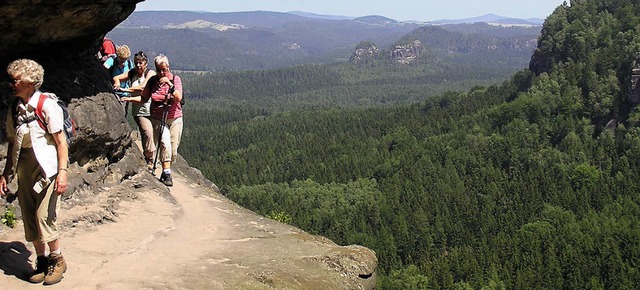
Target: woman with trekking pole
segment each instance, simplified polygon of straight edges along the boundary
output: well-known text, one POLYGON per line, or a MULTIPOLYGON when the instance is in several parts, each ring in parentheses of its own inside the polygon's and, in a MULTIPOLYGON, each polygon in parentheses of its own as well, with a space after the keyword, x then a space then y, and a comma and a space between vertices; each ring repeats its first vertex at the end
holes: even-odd
POLYGON ((180 77, 171 73, 168 58, 161 54, 155 58, 154 62, 157 74, 149 79, 141 95, 142 103, 151 98, 151 118, 154 130, 154 140, 157 140, 156 152, 156 156, 153 167, 154 172, 157 162, 158 154, 160 154, 162 169, 160 180, 167 186, 173 186, 171 171, 171 163, 175 160, 182 133, 183 125, 183 118, 181 101, 183 96, 182 93, 182 85, 180 77))

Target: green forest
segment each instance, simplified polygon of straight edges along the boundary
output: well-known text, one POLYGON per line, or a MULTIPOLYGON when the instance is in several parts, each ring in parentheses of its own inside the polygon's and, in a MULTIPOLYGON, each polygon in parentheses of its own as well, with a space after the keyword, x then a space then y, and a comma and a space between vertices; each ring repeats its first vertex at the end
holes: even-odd
POLYGON ((514 72, 526 66, 523 56, 504 57, 503 55, 492 55, 484 51, 463 54, 447 57, 426 48, 413 64, 405 65, 398 64, 388 57, 389 51, 383 51, 377 59, 364 63, 352 63, 348 62, 328 65, 312 64, 269 70, 240 71, 220 73, 194 73, 180 72, 186 83, 185 92, 188 98, 205 101, 202 105, 225 109, 236 106, 260 108, 270 112, 303 111, 332 108, 372 107, 386 105, 418 103, 432 96, 440 95, 450 91, 463 91, 479 85, 487 85, 502 81, 514 72))
MULTIPOLYGON (((246 208, 328 238, 342 245, 359 244, 375 250, 379 261, 377 286, 382 289, 640 289, 640 112, 628 100, 632 68, 640 51, 640 2, 633 0, 576 0, 558 7, 545 22, 529 67, 509 76, 484 78, 482 82, 460 81, 460 76, 443 76, 440 64, 456 65, 447 61, 434 62, 429 69, 400 67, 378 64, 363 67, 352 65, 309 65, 276 70, 185 76, 185 128, 180 153, 222 189, 223 194, 246 208)), ((458 73, 465 76, 475 73, 473 67, 458 73)))

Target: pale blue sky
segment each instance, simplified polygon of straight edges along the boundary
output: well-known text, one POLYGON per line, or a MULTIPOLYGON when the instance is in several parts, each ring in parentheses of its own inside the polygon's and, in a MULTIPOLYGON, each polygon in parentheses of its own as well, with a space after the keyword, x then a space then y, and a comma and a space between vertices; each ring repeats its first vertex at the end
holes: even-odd
POLYGON ((184 1, 170 0, 147 0, 138 4, 136 11, 153 10, 177 10, 223 12, 252 11, 258 10, 284 12, 291 11, 301 11, 322 14, 358 17, 370 15, 379 15, 402 21, 414 20, 423 21, 469 18, 491 13, 506 17, 521 18, 546 18, 558 6, 562 4, 564 0, 460 0, 456 1, 444 0, 310 0, 188 0, 184 1))

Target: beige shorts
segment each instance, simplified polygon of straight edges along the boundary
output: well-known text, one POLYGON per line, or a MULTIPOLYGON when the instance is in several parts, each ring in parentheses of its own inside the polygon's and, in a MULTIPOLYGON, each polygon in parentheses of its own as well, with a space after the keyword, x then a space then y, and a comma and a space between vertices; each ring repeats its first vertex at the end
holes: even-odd
POLYGON ((153 134, 153 126, 150 117, 146 116, 134 116, 134 119, 138 126, 141 137, 141 141, 145 157, 148 158, 154 158, 155 146, 153 134))
MULTIPOLYGON (((181 141, 181 137, 183 129, 183 116, 175 119, 167 119, 165 125, 162 129, 163 131, 160 142, 160 146, 155 150, 160 150, 161 156, 161 162, 174 162, 177 155, 177 151, 181 141)), ((154 140, 156 141, 160 138, 161 120, 151 119, 154 129, 154 140)))
POLYGON ((54 194, 55 180, 55 176, 48 180, 48 185, 44 186, 41 192, 36 192, 34 188, 39 181, 42 184, 44 174, 36 159, 33 149, 29 148, 21 148, 20 155, 18 161, 17 173, 18 185, 18 199, 20 204, 25 233, 25 238, 29 243, 38 240, 44 243, 54 241, 59 238, 58 228, 56 223, 59 211, 60 195, 54 194))

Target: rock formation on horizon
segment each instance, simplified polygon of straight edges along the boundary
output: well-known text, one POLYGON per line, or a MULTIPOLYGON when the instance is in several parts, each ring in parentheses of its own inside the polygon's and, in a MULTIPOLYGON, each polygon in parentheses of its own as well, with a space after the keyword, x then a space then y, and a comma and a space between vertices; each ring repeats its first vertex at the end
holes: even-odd
MULTIPOLYGON (((97 200, 102 201, 101 210, 86 213, 82 218, 92 223, 110 221, 109 215, 114 214, 118 201, 124 196, 134 196, 136 187, 130 192, 109 192, 108 188, 115 186, 136 176, 147 175, 141 153, 131 138, 131 129, 124 116, 124 111, 113 94, 109 75, 95 56, 104 35, 129 16, 141 0, 109 0, 75 1, 52 0, 48 1, 10 1, 0 3, 0 9, 3 13, 0 24, 4 28, 0 38, 0 93, 3 97, 0 103, 0 166, 4 166, 6 155, 5 123, 7 107, 12 98, 5 69, 9 62, 18 58, 31 58, 42 64, 45 70, 44 83, 41 90, 55 93, 69 104, 69 109, 76 123, 76 135, 70 144, 70 188, 64 195, 63 208, 86 204, 92 204, 97 200), (97 198, 106 191, 110 196, 97 198)), ((360 285, 356 288, 369 289, 375 286, 375 267, 377 262, 372 251, 361 247, 356 252, 347 247, 335 246, 335 250, 326 255, 333 255, 332 263, 338 263, 332 269, 341 273, 345 280, 342 285, 360 285), (363 249, 370 252, 372 257, 358 263, 368 265, 365 271, 348 263, 355 257, 362 257, 363 249)), ((182 172, 191 172, 195 182, 215 187, 201 176, 197 170, 189 168, 181 158, 182 172)), ((309 279, 322 279, 322 273, 309 273, 309 279)), ((323 257, 317 257, 318 263, 326 263, 323 257)), ((139 184, 135 186, 155 186, 139 184)))

